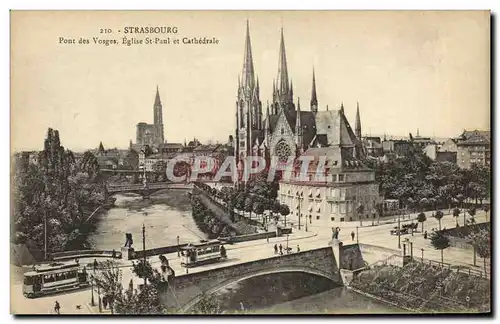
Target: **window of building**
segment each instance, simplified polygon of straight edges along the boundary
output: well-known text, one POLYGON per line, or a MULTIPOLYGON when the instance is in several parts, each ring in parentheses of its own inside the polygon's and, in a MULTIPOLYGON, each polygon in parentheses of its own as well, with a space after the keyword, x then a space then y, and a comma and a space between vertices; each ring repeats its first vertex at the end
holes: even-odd
POLYGON ((347 203, 347 212, 351 212, 352 210, 352 204, 351 203, 347 203))
POLYGON ((332 182, 337 182, 337 175, 332 175, 332 182))
POLYGON ((321 217, 317 215, 316 218, 316 220, 319 220, 320 218, 321 217))
POLYGON ((340 213, 344 214, 345 212, 345 204, 341 204, 340 207, 340 213))
POLYGON ((345 175, 341 174, 339 175, 338 176, 339 181, 338 179, 339 182, 344 182, 344 176, 345 175))
POLYGON ((284 134, 284 130, 282 127, 280 131, 281 133, 282 136, 284 134))
POLYGON ((345 220, 344 216, 343 218, 342 216, 340 219, 341 222, 344 222, 345 220))
POLYGON ((331 221, 335 221, 335 217, 331 217, 331 221))
POLYGON ((352 217, 349 217, 349 220, 352 221, 352 217))

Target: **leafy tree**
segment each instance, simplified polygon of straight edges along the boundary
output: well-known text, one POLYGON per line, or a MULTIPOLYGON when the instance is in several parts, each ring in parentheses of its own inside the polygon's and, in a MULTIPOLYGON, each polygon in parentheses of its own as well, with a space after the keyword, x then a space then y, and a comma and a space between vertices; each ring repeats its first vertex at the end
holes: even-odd
POLYGON ((487 205, 486 204, 483 208, 484 212, 485 210, 486 220, 488 220, 488 213, 490 209, 491 208, 487 205))
POLYGON ((220 303, 217 298, 210 297, 205 294, 203 294, 200 301, 191 309, 190 313, 193 314, 208 314, 212 315, 221 314, 222 312, 221 306, 220 303))
POLYGON ((360 221, 360 226, 362 226, 362 219, 364 215, 365 207, 363 204, 360 204, 357 208, 356 210, 358 215, 358 217, 360 221))
POLYGON ((419 213, 417 217, 417 221, 421 223, 422 228, 422 232, 424 232, 424 223, 427 219, 425 214, 426 213, 423 212, 419 213))
POLYGON ((251 219, 253 207, 253 200, 251 196, 247 196, 244 203, 244 208, 245 212, 249 212, 250 213, 249 215, 250 219, 251 219))
POLYGON ((253 203, 253 210, 255 214, 260 215, 264 212, 264 206, 261 202, 257 201, 253 203))
POLYGON ((491 258, 491 245, 490 238, 491 236, 489 231, 485 230, 480 230, 480 231, 469 234, 468 238, 471 242, 477 253, 483 259, 484 263, 484 268, 485 274, 487 274, 486 265, 486 259, 491 258))
POLYGON ((122 291, 122 271, 118 267, 115 262, 108 260, 104 262, 100 262, 98 268, 102 269, 96 273, 94 277, 95 284, 99 287, 101 292, 105 296, 109 299, 109 306, 112 313, 114 312, 114 307, 115 301, 121 299, 122 291))
POLYGON ((450 243, 448 237, 444 236, 442 232, 438 231, 439 232, 434 232, 431 234, 430 241, 431 239, 431 244, 436 250, 440 250, 441 254, 441 260, 442 264, 444 263, 443 258, 443 250, 449 247, 450 243))
POLYGON ((467 210, 468 213, 471 217, 468 223, 473 224, 475 224, 475 219, 474 217, 476 213, 476 208, 474 207, 472 207, 467 210))
POLYGON ((457 228, 459 224, 458 223, 458 218, 460 215, 460 209, 458 208, 454 208, 453 213, 453 217, 457 218, 456 219, 456 220, 457 228))
POLYGON ((290 210, 288 206, 284 204, 281 204, 280 207, 280 211, 279 211, 282 216, 284 216, 284 222, 286 228, 286 216, 290 214, 290 210))
POLYGON ((434 218, 438 220, 439 224, 439 230, 441 230, 441 219, 443 218, 444 214, 442 211, 438 210, 438 212, 437 210, 434 216, 434 218))

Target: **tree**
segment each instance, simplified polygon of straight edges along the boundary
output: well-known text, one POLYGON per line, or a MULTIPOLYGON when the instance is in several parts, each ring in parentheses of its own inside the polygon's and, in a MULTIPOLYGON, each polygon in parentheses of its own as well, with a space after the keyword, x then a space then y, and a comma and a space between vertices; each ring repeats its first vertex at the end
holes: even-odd
POLYGON ((433 232, 431 235, 430 239, 431 241, 431 245, 435 248, 433 249, 440 250, 441 252, 441 260, 442 264, 444 263, 443 258, 443 250, 449 247, 450 243, 448 237, 444 236, 442 232, 438 231, 439 232, 433 232))
POLYGON ((95 284, 99 287, 103 295, 108 298, 109 302, 109 306, 112 314, 114 311, 114 305, 115 301, 121 299, 122 291, 122 272, 115 263, 114 261, 107 260, 107 261, 99 263, 99 269, 102 269, 96 273, 94 277, 95 284))
POLYGON ((264 212, 264 206, 261 202, 257 201, 253 203, 253 210, 255 214, 260 215, 264 212))
POLYGON ((458 208, 454 208, 453 213, 453 217, 457 218, 456 219, 456 220, 457 228, 459 224, 458 223, 458 218, 460 215, 460 209, 458 208))
POLYGON ((491 245, 490 238, 491 236, 489 230, 482 230, 469 234, 468 238, 473 246, 478 255, 483 258, 485 275, 487 274, 486 265, 486 259, 491 258, 491 245))
POLYGON ((422 212, 418 214, 417 219, 419 223, 420 221, 422 228, 422 232, 424 232, 424 223, 427 219, 425 214, 426 213, 422 212))
POLYGON ((253 200, 251 196, 247 196, 244 202, 244 210, 245 212, 249 212, 249 218, 251 219, 253 207, 253 200))
POLYGON ((365 208, 363 204, 361 204, 357 207, 356 211, 357 209, 357 214, 360 222, 360 226, 362 226, 362 219, 364 214, 365 208))
POLYGON ((438 212, 437 210, 434 216, 434 218, 438 220, 439 224, 439 229, 441 232, 441 219, 443 218, 444 214, 442 211, 438 210, 438 212))
POLYGON ((290 210, 288 206, 284 204, 281 204, 280 207, 280 211, 279 211, 282 216, 284 216, 284 222, 286 228, 286 216, 290 214, 290 210))
POLYGON ((484 212, 485 210, 486 219, 488 222, 488 213, 490 209, 491 208, 487 205, 486 204, 483 208, 484 212))
POLYGON ((470 207, 472 208, 469 208, 467 212, 468 212, 471 217, 468 223, 473 224, 475 224, 475 219, 474 217, 476 213, 476 208, 474 207, 470 207))
POLYGON ((214 315, 217 314, 221 314, 222 312, 221 306, 219 300, 216 298, 210 297, 205 294, 203 294, 199 302, 192 308, 190 313, 193 314, 210 314, 214 315))

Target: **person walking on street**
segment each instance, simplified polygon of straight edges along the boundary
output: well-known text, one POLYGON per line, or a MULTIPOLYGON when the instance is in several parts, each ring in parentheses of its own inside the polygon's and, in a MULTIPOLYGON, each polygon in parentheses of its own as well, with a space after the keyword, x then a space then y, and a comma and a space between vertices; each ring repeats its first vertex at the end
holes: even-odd
POLYGON ((98 263, 96 259, 95 258, 93 264, 94 268, 94 272, 97 268, 98 266, 98 263))
POLYGON ((280 243, 279 248, 280 255, 283 255, 283 250, 282 252, 283 248, 281 244, 280 243))
POLYGON ((300 252, 300 248, 298 244, 297 247, 297 253, 300 252))
POLYGON ((351 234, 352 241, 354 241, 355 235, 354 231, 352 231, 351 234))
POLYGON ((60 307, 61 309, 60 305, 56 299, 54 309, 57 315, 58 314, 59 316, 60 312, 60 307))
POLYGON ((276 243, 274 246, 274 254, 278 254, 278 247, 276 243))

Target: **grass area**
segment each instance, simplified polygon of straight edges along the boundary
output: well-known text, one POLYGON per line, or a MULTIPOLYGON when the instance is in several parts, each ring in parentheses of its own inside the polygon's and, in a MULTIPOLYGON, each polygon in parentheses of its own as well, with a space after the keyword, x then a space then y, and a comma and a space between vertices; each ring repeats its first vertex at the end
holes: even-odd
POLYGON ((351 282, 352 287, 359 290, 384 299, 400 306, 422 312, 490 312, 490 280, 441 267, 417 262, 412 262, 403 267, 388 265, 378 265, 360 273, 356 279, 351 282))

